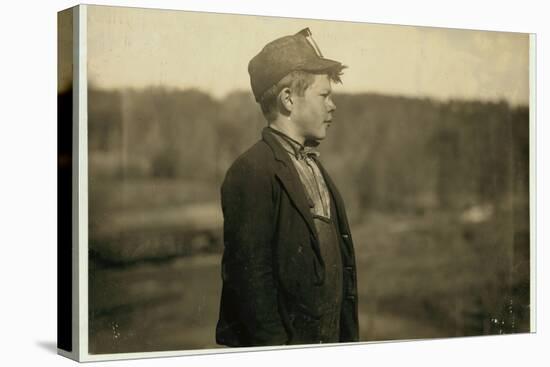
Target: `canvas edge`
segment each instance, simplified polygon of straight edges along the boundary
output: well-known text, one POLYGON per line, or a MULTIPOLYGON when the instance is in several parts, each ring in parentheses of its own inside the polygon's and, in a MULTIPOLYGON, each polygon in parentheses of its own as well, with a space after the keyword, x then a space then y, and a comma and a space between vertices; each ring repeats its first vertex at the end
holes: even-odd
MULTIPOLYGON (((127 353, 89 354, 88 301, 88 166, 87 101, 87 7, 92 6, 112 6, 110 5, 89 5, 81 4, 74 7, 73 16, 74 58, 73 75, 74 88, 73 93, 73 121, 74 125, 73 154, 77 159, 73 160, 73 188, 73 225, 74 231, 73 252, 73 289, 73 353, 58 349, 58 354, 80 362, 91 362, 174 357, 262 351, 285 350, 326 347, 346 347, 358 345, 404 342, 411 341, 415 342, 448 339, 444 338, 386 340, 351 343, 320 344, 289 346, 273 346, 259 347, 181 350, 173 351, 156 351, 127 353)), ((529 81, 530 95, 529 99, 530 149, 530 220, 531 246, 530 257, 531 267, 530 284, 531 290, 530 333, 536 332, 536 238, 535 234, 536 212, 536 136, 535 132, 536 128, 536 34, 529 34, 529 81)), ((162 10, 189 11, 180 9, 160 9, 162 10)), ((475 337, 483 337, 495 335, 480 335, 475 337)), ((128 8, 127 6, 116 6, 111 7, 128 8)), ((160 8, 144 8, 154 10, 160 8)))
MULTIPOLYGON (((70 154, 71 171, 69 179, 71 183, 69 187, 71 192, 68 198, 71 202, 69 225, 74 229, 74 182, 75 178, 74 163, 74 87, 74 59, 76 47, 75 42, 75 27, 74 20, 75 6, 57 11, 57 49, 58 53, 57 68, 57 92, 58 96, 57 127, 57 147, 58 159, 62 159, 61 154, 70 154), (65 27, 72 27, 70 31, 71 53, 62 55, 59 51, 63 46, 61 42, 61 32, 65 32, 65 27), (65 101, 60 104, 60 93, 65 92, 63 84, 67 81, 71 82, 68 91, 72 91, 71 105, 67 105, 65 101), (68 124, 72 124, 73 136, 61 137, 61 130, 68 124), (71 73, 69 79, 64 79, 63 68, 66 64, 71 64, 71 73), (69 144, 67 151, 64 145, 69 144), (65 120, 68 114, 70 119, 65 120), (63 144, 63 152, 61 147, 63 144)), ((58 232, 57 239, 57 313, 57 354, 77 361, 77 355, 74 342, 78 329, 74 319, 75 295, 75 278, 76 273, 74 265, 74 232, 71 231, 70 243, 62 243, 58 232), (61 321, 61 302, 67 302, 70 309, 70 335, 62 335, 65 331, 61 321), (71 280, 69 285, 61 284, 59 277, 64 276, 65 272, 70 273, 71 280), (68 251, 70 259, 68 263, 61 251, 68 251), (65 338, 70 339, 70 345, 65 345, 65 338), (70 246, 67 250, 63 246, 70 246)), ((58 161, 57 171, 59 180, 62 167, 58 161)), ((60 201, 58 196, 58 221, 61 220, 59 213, 60 201)), ((58 195, 60 195, 60 184, 58 180, 58 195)), ((58 222, 58 230, 60 229, 58 222)))
POLYGON ((73 26, 72 31, 72 123, 73 127, 72 144, 72 190, 71 194, 72 206, 72 284, 71 319, 72 331, 71 352, 57 347, 57 354, 79 362, 85 361, 88 350, 88 262, 88 211, 87 201, 88 197, 87 150, 87 89, 86 26, 86 5, 77 5, 59 12, 72 11, 73 26))

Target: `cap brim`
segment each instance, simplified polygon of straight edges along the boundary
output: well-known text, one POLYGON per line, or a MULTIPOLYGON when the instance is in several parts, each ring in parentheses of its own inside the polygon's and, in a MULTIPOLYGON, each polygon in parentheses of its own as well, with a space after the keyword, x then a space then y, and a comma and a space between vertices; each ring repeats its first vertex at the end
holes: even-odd
POLYGON ((339 62, 334 60, 323 58, 319 58, 313 62, 308 63, 307 65, 299 69, 306 71, 313 72, 319 72, 326 71, 337 68, 341 68, 343 65, 339 62))

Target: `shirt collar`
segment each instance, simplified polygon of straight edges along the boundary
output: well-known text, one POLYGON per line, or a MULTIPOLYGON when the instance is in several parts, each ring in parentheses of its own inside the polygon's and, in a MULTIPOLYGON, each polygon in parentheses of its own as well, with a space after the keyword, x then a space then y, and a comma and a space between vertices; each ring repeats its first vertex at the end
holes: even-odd
POLYGON ((280 131, 277 130, 269 126, 267 130, 274 134, 274 135, 281 144, 286 151, 296 157, 296 159, 302 159, 310 155, 320 156, 320 153, 313 147, 309 146, 305 146, 299 142, 280 131))

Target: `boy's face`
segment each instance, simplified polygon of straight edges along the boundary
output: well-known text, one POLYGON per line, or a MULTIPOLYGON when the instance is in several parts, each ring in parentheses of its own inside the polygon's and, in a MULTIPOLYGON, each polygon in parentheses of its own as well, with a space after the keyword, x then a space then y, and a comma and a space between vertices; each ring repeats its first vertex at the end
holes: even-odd
POLYGON ((332 122, 332 115, 336 108, 331 97, 331 83, 328 75, 318 74, 314 76, 314 82, 307 88, 302 97, 293 93, 292 98, 293 106, 290 117, 296 128, 296 132, 307 141, 313 140, 318 141, 323 140, 326 136, 328 128, 332 122))

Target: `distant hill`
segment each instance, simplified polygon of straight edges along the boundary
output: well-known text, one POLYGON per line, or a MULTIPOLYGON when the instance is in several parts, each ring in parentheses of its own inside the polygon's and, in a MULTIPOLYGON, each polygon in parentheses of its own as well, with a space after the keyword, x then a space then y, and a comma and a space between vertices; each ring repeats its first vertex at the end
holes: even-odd
MULTIPOLYGON (((337 108, 334 123, 325 142, 321 146, 322 160, 334 177, 345 198, 357 205, 353 210, 422 210, 434 207, 462 207, 481 202, 528 201, 528 107, 511 107, 505 102, 451 101, 447 102, 373 94, 336 94, 334 98, 337 108)), ((91 172, 99 177, 157 177, 200 180, 218 186, 232 161, 258 139, 265 123, 258 106, 249 92, 235 92, 218 101, 200 90, 171 90, 160 88, 137 90, 107 91, 92 88, 89 92, 89 141, 91 172)))

